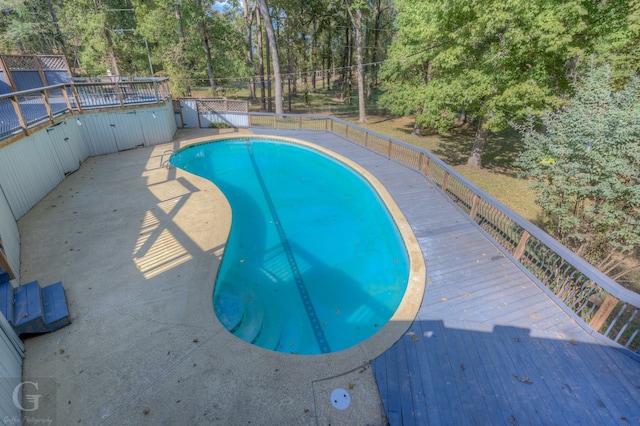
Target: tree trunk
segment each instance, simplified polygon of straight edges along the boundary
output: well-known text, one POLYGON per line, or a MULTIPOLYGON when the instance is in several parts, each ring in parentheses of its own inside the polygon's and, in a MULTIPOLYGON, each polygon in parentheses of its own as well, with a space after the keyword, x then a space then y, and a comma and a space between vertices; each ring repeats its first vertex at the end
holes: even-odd
POLYGON ((181 16, 180 9, 180 5, 177 1, 174 4, 174 10, 175 16, 177 23, 177 28, 179 37, 179 41, 181 48, 183 48, 185 43, 184 29, 183 29, 181 16))
MULTIPOLYGON (((420 136, 420 127, 418 124, 417 120, 415 120, 411 135, 416 136, 420 136)), ((418 115, 420 112, 422 111, 418 111, 418 115)))
POLYGON ((60 45, 60 51, 64 52, 65 48, 64 39, 60 30, 58 20, 53 7, 51 0, 46 0, 46 4, 50 15, 53 22, 55 31, 56 33, 54 37, 54 42, 59 43, 60 45))
POLYGON ((202 13, 204 15, 198 21, 199 30, 202 40, 203 48, 205 55, 206 64, 210 87, 214 95, 216 90, 216 85, 214 79, 212 68, 211 59, 211 55, 209 41, 206 31, 205 22, 205 18, 204 11, 202 7, 202 0, 196 0, 196 4, 198 8, 198 13, 202 13))
POLYGON ((362 9, 358 8, 353 11, 348 7, 349 15, 350 17, 356 32, 357 72, 358 93, 359 107, 359 123, 366 123, 365 98, 364 70, 363 59, 363 51, 362 47, 363 43, 362 26, 363 18, 362 13, 362 9))
MULTIPOLYGON (((273 112, 272 101, 272 91, 273 87, 272 80, 271 69, 270 51, 267 43, 265 47, 266 65, 267 92, 267 112, 273 112)), ((266 28, 265 33, 266 35, 266 28)), ((265 24, 266 27, 266 21, 265 24)))
POLYGON ((120 75, 119 67, 117 61, 116 55, 115 53, 112 39, 108 29, 104 27, 104 34, 107 45, 109 59, 111 63, 112 71, 112 75, 119 77, 120 75))
MULTIPOLYGON (((313 30, 312 47, 312 88, 315 93, 316 88, 317 68, 318 49, 317 36, 318 35, 316 22, 313 22, 312 25, 313 30)), ((322 59, 321 62, 322 64, 322 59)))
POLYGON ((257 41, 258 46, 257 48, 259 65, 260 87, 261 111, 266 111, 265 85, 265 81, 264 74, 265 70, 264 65, 263 47, 262 32, 262 25, 259 12, 256 8, 256 19, 257 41))
POLYGON ((369 84, 370 88, 370 95, 373 90, 377 84, 377 74, 378 66, 376 63, 378 59, 377 55, 378 51, 380 27, 380 21, 382 13, 381 2, 378 0, 375 5, 374 10, 375 17, 374 22, 375 22, 373 32, 373 43, 371 57, 371 72, 369 84))
POLYGON ((345 43, 342 60, 341 69, 341 101, 347 96, 347 68, 349 64, 348 58, 349 53, 350 37, 350 26, 346 24, 345 29, 345 43))
MULTIPOLYGON (((109 61, 113 69, 111 73, 113 75, 119 77, 120 75, 119 67, 117 61, 113 43, 109 30, 106 26, 103 28, 103 32, 107 46, 109 61)), ((99 13, 101 4, 99 0, 94 0, 95 10, 96 8, 96 13, 99 13)))
MULTIPOLYGON (((253 61, 252 32, 253 14, 253 10, 250 11, 249 8, 248 0, 243 0, 243 13, 245 21, 247 25, 247 33, 246 42, 247 46, 246 63, 248 69, 253 71, 253 61)), ((254 79, 255 78, 251 77, 249 81, 249 99, 255 99, 256 96, 255 91, 254 79)), ((253 72, 251 71, 252 76, 253 76, 253 72)))
POLYGON ((467 164, 469 166, 477 168, 482 168, 482 158, 487 140, 490 132, 485 127, 486 118, 482 117, 479 120, 472 151, 468 159, 467 164))
POLYGON ((274 78, 276 114, 283 114, 282 84, 280 66, 276 41, 269 11, 265 0, 256 0, 257 5, 264 20, 270 50, 272 58, 274 78))

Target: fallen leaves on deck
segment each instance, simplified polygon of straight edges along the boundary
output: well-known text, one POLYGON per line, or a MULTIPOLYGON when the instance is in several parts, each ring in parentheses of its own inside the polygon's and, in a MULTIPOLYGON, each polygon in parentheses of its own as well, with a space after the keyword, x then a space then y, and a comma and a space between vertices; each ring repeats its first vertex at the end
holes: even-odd
POLYGON ((526 377, 520 377, 516 374, 513 374, 513 377, 518 381, 522 383, 531 384, 532 384, 532 382, 530 378, 526 377))

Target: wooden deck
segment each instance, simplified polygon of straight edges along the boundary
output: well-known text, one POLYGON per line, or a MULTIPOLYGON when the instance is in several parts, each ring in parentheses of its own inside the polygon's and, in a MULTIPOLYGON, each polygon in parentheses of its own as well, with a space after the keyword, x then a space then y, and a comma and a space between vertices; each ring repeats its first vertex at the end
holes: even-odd
POLYGON ((554 299, 512 261, 510 257, 429 181, 414 170, 332 134, 293 130, 253 129, 255 133, 296 137, 328 148, 355 161, 365 167, 385 185, 411 224, 427 262, 427 283, 421 309, 408 331, 394 346, 371 363, 390 425, 495 425, 640 424, 640 362, 588 335, 554 299))

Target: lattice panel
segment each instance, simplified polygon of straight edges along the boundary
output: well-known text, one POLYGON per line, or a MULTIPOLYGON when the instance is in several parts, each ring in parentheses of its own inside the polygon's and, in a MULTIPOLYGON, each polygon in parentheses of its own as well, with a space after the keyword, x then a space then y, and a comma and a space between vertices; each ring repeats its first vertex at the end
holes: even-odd
POLYGON ((219 111, 226 111, 224 100, 212 99, 208 99, 206 100, 197 100, 198 110, 202 112, 219 111))
POLYGON ((230 101, 232 100, 226 102, 228 102, 228 111, 235 112, 248 112, 248 103, 245 101, 230 101))
POLYGON ((4 56, 5 63, 10 71, 32 71, 38 69, 38 65, 36 57, 34 56, 8 55, 10 56, 4 56))
POLYGON ((50 70, 55 71, 59 70, 66 71, 67 67, 66 62, 63 56, 57 55, 53 55, 49 56, 38 56, 43 70, 49 71, 50 70))

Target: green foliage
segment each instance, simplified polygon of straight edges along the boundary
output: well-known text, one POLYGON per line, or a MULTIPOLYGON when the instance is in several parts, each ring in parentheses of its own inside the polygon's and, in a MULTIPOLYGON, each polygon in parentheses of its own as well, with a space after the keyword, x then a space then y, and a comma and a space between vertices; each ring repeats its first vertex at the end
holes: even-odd
POLYGON ((57 54, 62 53, 63 47, 61 36, 56 27, 55 17, 47 6, 51 4, 51 0, 0 0, 0 41, 3 53, 21 53, 36 52, 50 54, 57 54))
MULTIPOLYGON (((507 128, 510 121, 521 122, 528 114, 538 114, 559 106, 572 92, 571 82, 580 76, 592 56, 600 63, 611 63, 616 77, 629 74, 630 70, 637 68, 639 51, 640 13, 637 0, 602 1, 570 0, 559 2, 542 0, 398 0, 397 36, 390 49, 390 59, 383 67, 386 95, 383 103, 395 113, 415 112, 417 124, 446 132, 455 124, 457 115, 463 113, 482 125, 484 130, 495 132, 507 128)), ((482 152, 484 146, 481 142, 473 148, 482 152)))
POLYGON ((231 128, 231 126, 229 124, 220 122, 213 122, 208 125, 209 128, 224 129, 231 128))
POLYGON ((623 256, 637 255, 640 241, 640 78, 635 75, 621 91, 613 92, 614 80, 610 67, 596 67, 591 69, 575 87, 575 94, 568 105, 555 112, 542 115, 542 124, 532 118, 519 128, 525 143, 525 148, 517 163, 533 181, 532 185, 537 193, 537 202, 545 212, 554 236, 606 272, 614 269, 623 256))

